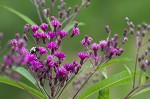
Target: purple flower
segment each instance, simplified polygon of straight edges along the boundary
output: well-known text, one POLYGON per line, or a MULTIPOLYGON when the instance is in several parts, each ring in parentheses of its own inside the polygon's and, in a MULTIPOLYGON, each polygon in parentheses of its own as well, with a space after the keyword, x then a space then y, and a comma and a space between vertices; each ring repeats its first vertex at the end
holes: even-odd
POLYGON ((41 35, 41 33, 37 31, 35 32, 34 32, 33 36, 36 38, 42 38, 41 35))
POLYGON ((98 42, 100 43, 99 44, 101 48, 105 48, 107 45, 107 41, 103 40, 98 42))
POLYGON ((55 65, 54 61, 50 61, 48 64, 49 67, 54 67, 55 65))
POLYGON ((40 27, 36 25, 32 25, 31 28, 33 32, 36 32, 39 28, 40 27))
POLYGON ((11 40, 11 44, 14 46, 17 46, 18 43, 16 39, 12 39, 14 40, 11 40))
POLYGON ((59 59, 64 59, 66 56, 67 55, 63 52, 59 52, 55 53, 55 56, 59 59))
POLYGON ((40 28, 44 31, 48 28, 48 24, 44 23, 43 22, 40 26, 40 28))
POLYGON ((100 48, 100 45, 95 43, 92 44, 92 48, 95 52, 96 51, 100 48))
POLYGON ((40 35, 42 39, 46 39, 47 38, 47 34, 44 32, 45 33, 41 33, 40 35))
POLYGON ((55 17, 54 21, 53 19, 51 23, 54 28, 57 28, 60 24, 60 23, 55 17))
POLYGON ((92 53, 91 58, 97 61, 101 60, 102 57, 98 55, 96 56, 93 54, 92 53))
POLYGON ((110 53, 113 54, 113 55, 118 53, 118 50, 115 48, 111 47, 109 50, 110 53))
POLYGON ((46 58, 46 62, 48 62, 48 63, 54 60, 54 57, 51 55, 47 55, 46 58))
POLYGON ((35 60, 30 63, 31 65, 30 69, 31 68, 33 70, 40 70, 44 65, 42 61, 39 61, 35 60))
POLYGON ((60 38, 62 38, 68 35, 68 33, 67 32, 63 30, 59 30, 58 33, 60 36, 60 38))
POLYGON ((48 51, 43 47, 39 46, 38 49, 38 50, 41 55, 46 53, 48 51))
POLYGON ((74 27, 72 31, 72 35, 79 35, 80 33, 80 32, 79 28, 74 27))
POLYGON ((75 67, 74 66, 73 64, 69 63, 67 64, 65 64, 64 67, 65 67, 67 71, 73 71, 75 67))
POLYGON ((57 43, 55 42, 51 42, 47 45, 47 49, 48 48, 55 51, 58 49, 57 43))
POLYGON ((55 36, 56 38, 56 33, 54 32, 50 32, 52 31, 48 32, 48 35, 52 40, 55 36))
POLYGON ((88 58, 88 54, 87 54, 83 52, 79 52, 78 55, 78 56, 81 60, 85 60, 84 59, 88 58))
POLYGON ((5 54, 4 59, 4 64, 7 66, 11 66, 12 64, 12 60, 11 56, 6 56, 5 54))
POLYGON ((26 62, 30 62, 37 59, 37 57, 33 54, 29 54, 31 53, 27 54, 25 60, 26 58, 26 62))
POLYGON ((81 42, 82 45, 86 46, 90 45, 92 40, 94 40, 90 37, 86 37, 88 38, 84 38, 81 42))
POLYGON ((68 75, 68 71, 63 67, 58 67, 57 72, 56 76, 57 74, 57 76, 66 77, 68 75))

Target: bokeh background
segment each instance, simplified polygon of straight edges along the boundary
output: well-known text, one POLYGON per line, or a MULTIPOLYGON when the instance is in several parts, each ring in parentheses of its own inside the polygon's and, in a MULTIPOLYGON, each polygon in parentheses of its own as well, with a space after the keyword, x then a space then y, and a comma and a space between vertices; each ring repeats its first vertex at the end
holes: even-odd
MULTIPOLYGON (((112 32, 112 35, 116 33, 118 33, 121 37, 124 28, 128 28, 125 22, 125 17, 128 16, 136 25, 139 23, 145 22, 150 23, 150 15, 149 11, 150 7, 150 0, 91 0, 91 4, 90 5, 87 9, 83 9, 76 18, 77 21, 86 23, 85 24, 85 25, 80 27, 81 33, 81 35, 75 38, 70 42, 67 42, 64 44, 62 49, 67 52, 70 58, 70 60, 72 60, 78 56, 75 54, 83 49, 80 43, 80 42, 86 34, 87 34, 93 38, 95 42, 99 42, 98 41, 106 38, 107 36, 104 29, 105 25, 109 24, 112 32)), ((4 33, 4 37, 1 46, 4 47, 7 41, 13 38, 15 33, 20 33, 20 35, 23 31, 23 26, 24 26, 26 22, 25 22, 17 16, 11 13, 7 10, 2 7, 4 5, 13 8, 18 11, 26 15, 32 19, 32 20, 38 24, 40 24, 36 11, 35 7, 33 5, 30 1, 31 0, 0 0, 0 31, 4 33)), ((0 84, 0 99, 30 99, 29 95, 26 92, 11 86, 3 84, 0 84)), ((126 95, 131 89, 131 84, 111 88, 111 94, 110 99, 122 99, 124 95, 126 95)), ((135 44, 134 40, 136 40, 131 36, 129 36, 129 40, 127 45, 122 46, 126 49, 124 55, 121 57, 128 57, 134 59, 135 57, 135 44)), ((114 74, 120 72, 126 68, 122 64, 118 64, 113 66, 109 69, 109 75, 114 74)), ((149 99, 150 95, 148 91, 145 93, 132 98, 133 99, 142 99, 140 98, 149 99)), ((67 6, 72 6, 75 4, 80 4, 81 0, 63 0, 67 2, 67 6)), ((133 69, 133 62, 130 63, 123 63, 125 64, 131 69, 133 69)), ((7 50, 1 55, 0 60, 2 60, 2 55, 8 52, 7 51, 7 50)), ((47 4, 49 1, 51 0, 47 0, 47 4)))

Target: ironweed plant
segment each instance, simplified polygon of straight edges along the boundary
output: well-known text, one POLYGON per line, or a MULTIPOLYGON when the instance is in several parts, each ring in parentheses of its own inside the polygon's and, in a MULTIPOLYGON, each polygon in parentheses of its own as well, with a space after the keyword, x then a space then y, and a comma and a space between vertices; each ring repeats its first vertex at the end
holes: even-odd
MULTIPOLYGON (((107 38, 98 42, 93 42, 92 37, 87 35, 81 40, 81 44, 84 50, 76 54, 80 60, 78 61, 75 59, 69 62, 65 62, 68 58, 66 52, 61 51, 62 44, 67 41, 71 42, 71 38, 76 38, 81 32, 78 26, 83 25, 79 22, 75 22, 74 20, 78 13, 84 8, 88 7, 90 3, 90 0, 82 0, 81 4, 80 6, 76 5, 73 12, 71 7, 67 7, 65 2, 62 0, 59 1, 55 0, 50 0, 51 4, 50 8, 46 7, 46 0, 31 0, 34 5, 35 5, 39 19, 41 24, 39 25, 35 24, 31 19, 20 13, 11 8, 4 6, 8 10, 19 16, 27 22, 24 27, 24 30, 22 34, 16 33, 15 38, 9 41, 6 45, 9 49, 9 52, 3 56, 3 61, 0 65, 1 66, 0 73, 0 82, 14 86, 20 88, 24 90, 33 98, 36 98, 32 96, 34 95, 42 99, 62 99, 62 94, 65 93, 65 90, 70 88, 72 84, 75 90, 73 95, 66 95, 74 99, 83 99, 97 92, 99 92, 98 99, 109 99, 110 87, 113 86, 122 85, 128 83, 133 77, 133 87, 131 91, 124 99, 127 99, 134 95, 139 94, 138 92, 142 91, 145 87, 149 86, 149 82, 147 82, 149 77, 145 74, 148 66, 150 65, 150 62, 147 57, 150 50, 149 46, 141 56, 140 53, 140 49, 146 45, 150 40, 143 43, 144 37, 146 37, 147 33, 150 29, 149 25, 145 23, 138 26, 137 31, 132 21, 131 23, 127 17, 126 21, 130 29, 125 29, 120 39, 118 34, 114 34, 114 36, 111 36, 111 30, 108 24, 105 27, 107 38), (131 60, 127 58, 117 58, 123 54, 124 50, 122 47, 128 40, 127 35, 131 34, 136 37, 136 56, 135 67, 133 72, 126 66, 127 70, 109 77, 107 73, 107 66, 120 62, 129 61, 131 60), (20 74, 24 77, 35 86, 35 88, 28 85, 20 81, 20 74), (140 67, 140 73, 138 73, 137 68, 138 64, 140 67), (136 78, 139 77, 139 81, 137 84, 136 78), (92 85, 88 86, 92 79, 92 85), (88 90, 82 91, 85 87, 88 90), (28 45, 34 45, 29 48, 28 45), (145 77, 146 81, 141 79, 145 77), (29 39, 29 35, 30 36, 33 40, 29 39), (55 10, 55 6, 57 6, 57 10, 55 10), (55 15, 56 11, 59 14, 55 15)), ((0 33, 0 42, 2 39, 3 34, 0 33)))

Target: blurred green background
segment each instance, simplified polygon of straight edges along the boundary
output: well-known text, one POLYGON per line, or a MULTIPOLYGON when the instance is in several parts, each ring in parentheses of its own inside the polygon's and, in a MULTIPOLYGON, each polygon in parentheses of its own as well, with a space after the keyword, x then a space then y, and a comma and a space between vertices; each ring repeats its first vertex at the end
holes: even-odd
MULTIPOLYGON (((87 34, 93 38, 95 42, 99 42, 98 41, 106 38, 107 36, 104 29, 105 25, 109 24, 112 32, 112 35, 116 33, 118 33, 121 37, 124 28, 128 28, 125 22, 125 17, 128 16, 136 25, 139 23, 145 22, 150 23, 150 15, 149 11, 150 7, 150 0, 91 0, 91 4, 90 5, 87 9, 83 9, 76 18, 77 21, 86 23, 85 24, 85 26, 80 27, 81 32, 80 36, 76 37, 71 42, 66 42, 63 46, 63 50, 68 52, 67 53, 71 56, 67 56, 72 60, 77 57, 75 54, 83 49, 80 43, 80 42, 86 34, 87 34)), ((4 33, 4 38, 1 44, 2 48, 5 45, 8 40, 13 38, 15 33, 22 33, 25 22, 17 16, 11 13, 7 10, 2 7, 2 5, 5 5, 12 8, 26 15, 32 19, 32 20, 38 24, 40 24, 36 11, 35 7, 33 5, 30 1, 31 0, 0 0, 0 31, 4 33)), ((25 92, 23 91, 8 85, 2 84, 0 84, 0 99, 30 99, 29 95, 25 92)), ((120 86, 111 88, 111 99, 122 99, 124 95, 125 95, 131 90, 131 86, 129 85, 122 85, 124 86, 120 86)), ((135 58, 134 38, 131 36, 129 36, 129 43, 123 46, 126 50, 122 57, 123 57, 135 58)), ((112 66, 113 67, 109 69, 109 75, 112 74, 125 70, 125 67, 121 64, 120 64, 112 66)), ((67 2, 67 6, 72 6, 75 4, 80 4, 81 0, 63 0, 67 2)), ((139 99, 143 98, 145 99, 149 99, 149 92, 147 92, 143 94, 132 98, 135 99, 139 99)), ((133 69, 133 63, 125 63, 129 68, 133 69)), ((49 1, 51 0, 47 0, 47 4, 49 1)))

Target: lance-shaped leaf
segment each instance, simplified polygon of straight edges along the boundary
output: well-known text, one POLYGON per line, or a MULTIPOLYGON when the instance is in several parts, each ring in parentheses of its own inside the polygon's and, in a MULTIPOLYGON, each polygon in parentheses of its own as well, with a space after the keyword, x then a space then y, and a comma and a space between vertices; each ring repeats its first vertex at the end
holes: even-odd
POLYGON ((39 91, 21 82, 17 81, 15 81, 7 77, 0 76, 0 83, 2 83, 10 85, 21 89, 26 90, 32 94, 40 98, 41 99, 46 99, 46 96, 44 95, 39 91))
POLYGON ((112 76, 97 83, 92 86, 84 92, 80 94, 81 95, 77 98, 80 99, 84 99, 89 96, 100 90, 113 86, 115 84, 120 83, 127 79, 131 78, 131 76, 128 71, 123 71, 123 72, 116 74, 112 76))

